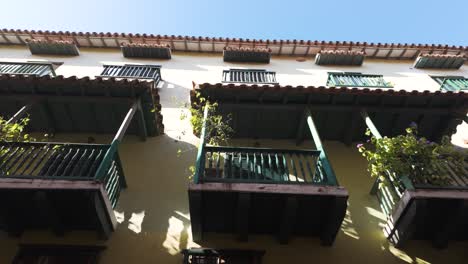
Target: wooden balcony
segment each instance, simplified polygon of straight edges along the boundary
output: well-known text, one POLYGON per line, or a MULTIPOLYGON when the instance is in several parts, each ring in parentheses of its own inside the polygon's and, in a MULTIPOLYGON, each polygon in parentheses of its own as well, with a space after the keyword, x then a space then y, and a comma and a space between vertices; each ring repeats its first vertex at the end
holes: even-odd
MULTIPOLYGON (((468 240, 468 228, 466 224, 468 220, 468 155, 461 164, 456 163, 447 158, 446 163, 435 172, 440 175, 448 175, 448 183, 442 186, 430 184, 423 179, 417 178, 411 179, 401 175, 396 175, 390 171, 380 179, 376 179, 370 194, 377 195, 380 206, 387 218, 384 232, 387 238, 398 247, 402 247, 409 239, 424 240, 430 240, 435 247, 443 248, 447 246, 450 240, 468 240)), ((369 128, 376 138, 381 138, 380 133, 370 117, 364 111, 363 116, 369 128)))
POLYGON ((113 209, 118 203, 120 192, 126 185, 118 152, 119 145, 126 133, 138 135, 143 140, 162 132, 162 120, 155 112, 158 107, 155 103, 152 89, 154 81, 121 80, 96 78, 95 80, 57 77, 13 76, 5 75, 0 77, 0 91, 1 95, 0 115, 13 124, 29 112, 31 121, 27 126, 28 131, 50 131, 50 133, 84 132, 89 135, 98 133, 115 134, 111 144, 85 144, 42 142, 0 142, 0 227, 14 235, 20 235, 24 230, 37 229, 50 229, 59 234, 73 230, 95 230, 107 238, 115 228, 116 222, 113 209))
POLYGON ((124 175, 117 151, 117 145, 80 144, 41 142, 22 143, 14 142, 1 142, 0 147, 0 200, 0 227, 11 234, 18 235, 27 229, 50 229, 59 234, 72 230, 95 230, 106 236, 115 228, 116 222, 113 210, 118 201, 121 189, 126 186, 124 175))
MULTIPOLYGON (((195 88, 197 92, 203 96, 218 103, 218 112, 224 116, 232 115, 231 123, 236 138, 296 139, 297 143, 309 138, 313 139, 321 155, 326 154, 317 138, 327 140, 340 141, 349 146, 352 142, 366 140, 364 133, 367 127, 379 127, 381 135, 392 136, 402 134, 412 121, 417 122, 419 134, 432 141, 437 141, 444 135, 451 135, 466 116, 467 94, 447 92, 408 92, 389 89, 329 88, 321 87, 294 87, 286 86, 274 87, 254 85, 250 86, 229 84, 203 84, 195 88)), ((467 169, 465 164, 465 169, 457 173, 451 168, 446 170, 452 171, 454 181, 458 186, 449 186, 445 188, 425 186, 418 183, 398 183, 398 188, 383 191, 378 197, 382 203, 392 203, 382 211, 388 216, 386 232, 390 240, 400 245, 410 239, 432 239, 439 245, 444 245, 449 240, 467 239, 467 206, 467 169)), ((227 176, 218 176, 226 170, 222 160, 217 173, 217 161, 212 165, 215 169, 210 168, 210 161, 204 163, 209 170, 200 170, 200 185, 192 184, 190 188, 218 185, 217 197, 211 197, 208 203, 218 203, 214 209, 205 205, 204 194, 190 198, 202 200, 201 206, 190 210, 201 210, 210 217, 200 218, 199 230, 212 226, 236 231, 243 218, 237 219, 239 206, 231 202, 226 207, 222 202, 231 192, 245 193, 252 192, 273 193, 279 196, 282 190, 297 195, 297 189, 314 188, 322 194, 338 197, 335 192, 341 188, 330 184, 324 185, 319 182, 303 183, 249 183, 247 158, 250 162, 250 175, 252 175, 252 156, 238 151, 225 156, 228 164, 227 169, 234 168, 234 173, 228 174, 237 177, 235 183, 211 182, 214 174, 217 180, 226 181, 227 176), (229 223, 224 226, 219 225, 220 220, 225 214, 227 220, 220 223, 229 223), (212 216, 219 222, 206 224, 212 216), (217 214, 206 211, 218 209, 217 214), (258 184, 258 189, 252 188, 253 184, 258 184), (210 177, 205 176, 208 172, 210 177)), ((269 201, 274 201, 261 206, 273 208, 263 213, 274 219, 282 219, 280 214, 272 215, 277 209, 272 206, 284 206, 285 202, 268 197, 269 201)), ((276 163, 276 156, 271 158, 274 174, 268 174, 266 178, 269 182, 281 178, 283 168, 276 163), (276 175, 277 168, 280 178, 276 175)), ((324 199, 309 208, 318 208, 328 202, 324 199)), ((203 152, 198 156, 208 158, 213 154, 203 152)), ((238 195, 236 202, 248 199, 238 195)), ((192 100, 197 103, 197 97, 192 92, 192 100)), ((254 214, 260 209, 256 208, 248 211, 254 214)), ((264 220, 264 226, 270 225, 270 220, 264 220)), ((278 160, 282 156, 284 152, 278 151, 278 160)), ((269 163, 259 162, 268 168, 269 163)), ((303 163, 305 172, 308 165, 303 163)), ((320 197, 316 192, 312 197, 320 197)), ((214 194, 216 188, 210 187, 214 194)), ((289 174, 292 166, 288 166, 289 174)))
MULTIPOLYGON (((199 149, 194 180, 189 187, 189 201, 193 235, 195 240, 202 240, 203 234, 211 232, 236 234, 240 240, 247 240, 249 234, 268 234, 277 236, 281 243, 287 243, 292 236, 319 236, 323 245, 332 245, 346 213, 348 193, 344 188, 340 187, 322 145, 311 116, 309 116, 308 122, 317 150, 293 150, 281 149, 204 146, 205 130, 201 134, 202 141, 199 149)), ((208 114, 205 110, 205 121, 208 114)))

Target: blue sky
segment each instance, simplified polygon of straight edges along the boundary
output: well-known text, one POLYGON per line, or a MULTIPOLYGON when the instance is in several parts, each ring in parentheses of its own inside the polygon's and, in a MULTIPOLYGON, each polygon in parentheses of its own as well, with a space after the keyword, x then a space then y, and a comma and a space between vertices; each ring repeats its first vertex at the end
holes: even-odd
POLYGON ((0 28, 109 32, 146 33, 176 35, 237 37, 263 39, 286 39, 358 41, 378 42, 416 43, 463 45, 468 47, 468 20, 465 13, 468 8, 468 0, 447 0, 443 1, 425 0, 391 0, 383 1, 377 0, 333 1, 293 0, 271 1, 240 0, 228 1, 201 0, 195 1, 170 0, 164 1, 136 0, 77 0, 73 1, 59 0, 2 0, 9 4, 2 4, 2 13, 0 23, 0 28))

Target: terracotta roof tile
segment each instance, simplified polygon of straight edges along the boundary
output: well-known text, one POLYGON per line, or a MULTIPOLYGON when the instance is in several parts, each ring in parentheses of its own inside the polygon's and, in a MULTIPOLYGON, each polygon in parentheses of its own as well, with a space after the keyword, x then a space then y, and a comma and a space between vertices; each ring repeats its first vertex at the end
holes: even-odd
MULTIPOLYGON (((238 45, 248 45, 253 48, 257 45, 264 45, 268 48, 285 45, 298 46, 306 46, 301 49, 294 49, 293 54, 287 53, 289 55, 297 55, 301 56, 308 55, 315 55, 321 49, 327 48, 334 49, 339 48, 353 50, 358 49, 365 50, 368 57, 385 58, 391 59, 394 57, 388 56, 384 56, 374 51, 377 49, 401 49, 399 50, 411 49, 413 52, 404 52, 403 56, 399 51, 395 58, 401 58, 414 59, 419 53, 429 53, 436 51, 439 53, 445 53, 458 55, 463 54, 468 55, 468 46, 462 46, 435 44, 394 43, 376 43, 345 41, 334 41, 288 40, 265 40, 234 38, 185 36, 144 34, 100 32, 81 32, 59 31, 26 30, 0 29, 0 35, 4 36, 10 34, 23 37, 44 38, 51 36, 62 38, 77 38, 81 37, 98 38, 112 38, 117 40, 119 38, 152 40, 165 43, 179 41, 191 41, 217 43, 221 43, 225 46, 238 45), (309 50, 307 46, 315 48, 309 50), (368 53, 368 49, 372 54, 368 53)), ((0 43, 9 44, 25 44, 23 39, 18 41, 9 39, 5 37, 0 39, 0 43)), ((77 43, 78 46, 86 46, 95 47, 100 44, 92 44, 84 43, 77 43)), ((199 49, 195 50, 192 47, 191 51, 203 51, 221 52, 223 50, 203 50, 199 49)), ((285 55, 286 53, 281 53, 281 49, 272 52, 279 55, 285 55)), ((187 50, 187 48, 173 47, 174 50, 187 50)), ((110 47, 116 48, 115 45, 110 47)))
POLYGON ((240 91, 245 90, 260 90, 266 92, 280 92, 290 91, 304 93, 336 94, 337 93, 378 95, 415 96, 425 96, 432 95, 454 97, 460 97, 468 99, 468 93, 461 91, 430 91, 426 90, 422 91, 412 90, 413 91, 403 90, 397 90, 389 88, 384 89, 374 88, 341 87, 313 86, 294 86, 288 85, 284 86, 278 85, 264 85, 232 84, 215 83, 217 84, 204 83, 196 85, 194 90, 201 89, 217 89, 236 90, 240 91))

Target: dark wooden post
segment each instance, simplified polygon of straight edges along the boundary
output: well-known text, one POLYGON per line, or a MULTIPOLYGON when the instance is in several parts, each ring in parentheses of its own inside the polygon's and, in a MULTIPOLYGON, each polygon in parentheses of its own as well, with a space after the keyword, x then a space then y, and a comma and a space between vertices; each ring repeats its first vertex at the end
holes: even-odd
POLYGON ((300 145, 303 141, 304 140, 305 128, 307 116, 307 107, 303 112, 301 116, 297 130, 296 141, 296 145, 300 145))
POLYGON ((241 241, 247 241, 248 239, 249 227, 249 212, 251 199, 250 198, 250 193, 239 193, 238 196, 236 215, 236 227, 238 235, 238 239, 241 241))
POLYGON ((330 197, 330 202, 327 207, 328 209, 327 213, 324 216, 324 226, 320 233, 320 237, 322 245, 327 246, 331 246, 335 240, 337 234, 339 230, 346 213, 347 205, 347 196, 342 197, 330 197))
POLYGON ((281 218, 281 224, 279 228, 279 240, 281 244, 287 244, 289 241, 291 235, 294 231, 294 226, 296 222, 297 211, 298 205, 297 197, 295 196, 290 196, 288 197, 287 197, 281 218))
POLYGON ((202 196, 202 192, 200 191, 189 190, 188 194, 189 196, 189 208, 191 220, 191 225, 193 241, 198 242, 202 241, 203 237, 203 232, 202 223, 203 219, 202 196))
POLYGON ((108 216, 106 212, 106 209, 103 202, 100 197, 100 193, 98 192, 94 192, 92 196, 93 201, 101 229, 101 235, 102 235, 104 239, 108 239, 110 236, 113 230, 114 229, 108 216))
POLYGON ((141 100, 138 100, 138 105, 137 118, 139 133, 140 138, 142 141, 146 141, 147 135, 147 131, 145 121, 144 114, 142 109, 141 100))

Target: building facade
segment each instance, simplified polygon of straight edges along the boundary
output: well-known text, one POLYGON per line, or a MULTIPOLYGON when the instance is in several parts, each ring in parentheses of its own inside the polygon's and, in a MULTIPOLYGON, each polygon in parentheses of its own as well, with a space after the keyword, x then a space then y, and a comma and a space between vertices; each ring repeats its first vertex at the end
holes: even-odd
MULTIPOLYGON (((384 237, 389 216, 375 195, 369 194, 374 182, 367 171, 367 163, 354 146, 363 140, 367 112, 383 135, 399 135, 412 121, 418 123, 428 138, 438 139, 445 134, 452 134, 452 143, 463 148, 468 148, 467 108, 468 68, 464 64, 468 48, 436 45, 380 44, 339 42, 267 41, 125 34, 84 33, 0 30, 0 87, 2 102, 0 115, 9 120, 24 108, 31 118, 30 131, 37 139, 49 134, 45 141, 82 144, 76 146, 53 144, 29 147, 18 157, 12 152, 3 155, 8 168, 24 172, 35 153, 51 161, 36 176, 41 179, 2 174, 1 192, 2 226, 6 232, 0 234, 0 263, 35 263, 34 252, 61 251, 84 256, 82 264, 99 254, 99 263, 183 263, 183 250, 197 248, 240 250, 240 254, 253 254, 264 263, 367 263, 467 263, 466 240, 468 236, 466 195, 467 181, 462 180, 456 194, 442 199, 460 200, 458 215, 452 217, 462 223, 444 223, 436 237, 412 240, 404 226, 409 216, 405 212, 392 232, 409 239, 401 245, 384 237), (195 102, 197 93, 217 101, 222 114, 232 114, 233 138, 229 144, 238 150, 206 148, 194 134, 190 122, 189 106, 195 102), (309 155, 314 158, 296 164, 298 172, 292 173, 292 166, 279 165, 278 156, 283 160, 288 155, 309 155), (220 178, 216 168, 241 174, 234 181, 208 182, 210 172, 220 178), (257 157, 263 182, 251 181, 252 159, 257 157), (312 175, 308 184, 304 176, 301 184, 288 183, 308 170, 312 175), (439 241, 450 242, 444 250, 432 248, 439 241), (456 237, 443 228, 461 226, 456 237), (288 176, 280 182, 273 179, 278 171, 288 176), (86 181, 63 176, 85 177, 84 173, 91 177, 86 181), (221 168, 213 159, 223 158, 221 168), (49 149, 48 155, 35 149, 49 149), (87 205, 79 205, 84 198, 87 205)), ((409 202, 403 211, 411 213, 409 202)))

